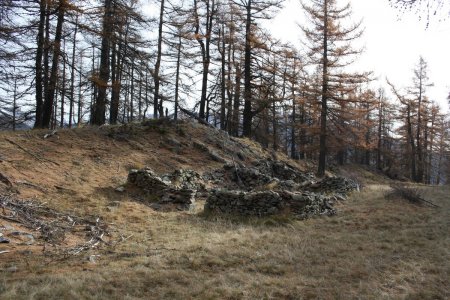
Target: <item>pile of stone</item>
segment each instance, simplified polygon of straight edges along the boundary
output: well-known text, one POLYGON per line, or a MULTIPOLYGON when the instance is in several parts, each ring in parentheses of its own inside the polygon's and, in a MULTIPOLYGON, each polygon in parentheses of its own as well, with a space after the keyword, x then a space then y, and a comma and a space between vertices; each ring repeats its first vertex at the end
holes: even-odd
POLYGON ((221 189, 216 189, 211 192, 205 205, 205 212, 247 216, 254 216, 258 217, 285 214, 295 215, 300 218, 306 218, 313 215, 334 215, 335 211, 332 206, 332 198, 321 194, 306 192, 270 191, 257 191, 249 192, 221 189))
POLYGON ((167 182, 169 182, 173 185, 178 188, 196 190, 201 190, 205 188, 204 181, 201 175, 193 170, 185 169, 179 169, 170 174, 166 174, 162 176, 162 179, 167 182))
POLYGON ((128 179, 128 183, 136 186, 145 191, 145 201, 157 210, 188 210, 193 209, 195 202, 195 196, 198 188, 201 188, 200 175, 193 171, 189 170, 178 170, 171 174, 167 174, 160 177, 149 168, 143 168, 145 169, 138 170, 134 169, 129 172, 128 179))
POLYGON ((314 179, 314 174, 310 173, 302 172, 294 168, 283 162, 267 160, 261 160, 254 163, 253 166, 242 166, 234 164, 225 164, 223 172, 217 172, 209 174, 217 181, 217 177, 223 176, 223 180, 229 179, 228 180, 235 183, 235 188, 243 189, 249 191, 269 184, 290 189, 299 189, 301 185, 314 179))
POLYGON ((312 191, 319 191, 323 193, 337 193, 345 195, 354 190, 359 190, 359 184, 355 181, 351 179, 343 177, 327 177, 315 183, 307 184, 309 185, 304 186, 304 189, 312 191))
POLYGON ((169 188, 171 183, 170 181, 164 180, 155 173, 149 168, 144 168, 139 170, 135 169, 130 170, 128 177, 128 183, 133 184, 138 187, 157 196, 162 196, 165 190, 169 188))

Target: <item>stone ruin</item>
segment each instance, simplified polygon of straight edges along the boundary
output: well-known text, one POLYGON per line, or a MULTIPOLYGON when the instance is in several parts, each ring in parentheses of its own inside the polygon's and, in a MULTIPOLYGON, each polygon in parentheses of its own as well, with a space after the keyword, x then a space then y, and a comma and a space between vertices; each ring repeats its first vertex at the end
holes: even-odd
POLYGON ((143 169, 139 170, 134 169, 129 172, 128 178, 128 182, 142 189, 147 195, 146 199, 152 208, 159 210, 189 210, 193 208, 195 204, 195 196, 198 189, 204 188, 204 185, 201 183, 199 174, 191 170, 178 170, 171 174, 167 174, 160 177, 147 167, 143 169))
POLYGON ((259 217, 284 214, 293 215, 302 219, 314 215, 326 215, 330 216, 336 213, 335 209, 332 207, 333 203, 332 197, 314 193, 306 192, 272 191, 257 191, 249 192, 221 189, 217 189, 212 191, 205 205, 205 212, 259 217))
POLYGON ((281 214, 287 214, 294 215, 300 218, 305 218, 315 215, 335 215, 334 202, 338 200, 344 200, 348 193, 359 188, 358 184, 352 180, 341 177, 329 177, 317 180, 312 173, 303 172, 294 167, 279 161, 261 160, 248 167, 235 164, 226 164, 220 169, 201 175, 191 170, 178 170, 170 174, 159 176, 147 168, 129 171, 128 181, 147 192, 149 196, 152 208, 165 210, 174 208, 180 210, 192 209, 195 204, 195 198, 201 192, 206 193, 205 213, 233 214, 245 216, 267 216, 281 214))

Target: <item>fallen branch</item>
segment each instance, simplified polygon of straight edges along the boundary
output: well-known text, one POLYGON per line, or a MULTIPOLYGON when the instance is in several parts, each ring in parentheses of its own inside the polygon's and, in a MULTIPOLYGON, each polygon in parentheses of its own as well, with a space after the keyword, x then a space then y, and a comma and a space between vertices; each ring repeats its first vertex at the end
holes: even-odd
POLYGON ((40 157, 35 154, 29 150, 25 148, 17 143, 7 138, 5 138, 5 140, 19 148, 21 150, 28 154, 34 158, 39 161, 45 162, 49 162, 54 164, 58 166, 60 166, 60 164, 58 163, 43 157, 40 157))
POLYGON ((36 189, 42 192, 46 192, 48 191, 44 188, 40 186, 34 184, 27 181, 19 180, 17 180, 16 183, 17 184, 25 185, 36 189))
POLYGON ((40 236, 45 242, 55 246, 64 242, 66 238, 66 234, 82 231, 88 239, 84 242, 79 244, 69 249, 63 250, 66 255, 75 255, 95 247, 100 243, 109 244, 103 237, 108 234, 108 224, 104 223, 99 217, 93 218, 83 218, 58 212, 34 200, 22 200, 18 199, 12 195, 0 195, 0 207, 3 208, 3 214, 0 214, 0 219, 4 219, 9 221, 18 223, 31 230, 40 232, 40 236))
POLYGON ((179 107, 180 111, 184 113, 190 117, 195 119, 200 123, 209 127, 213 127, 214 129, 214 126, 213 126, 207 122, 203 119, 199 117, 192 112, 188 110, 183 108, 178 104, 178 109, 179 107))
POLYGON ((0 182, 2 182, 8 186, 11 187, 13 186, 12 182, 4 175, 0 172, 0 182))
POLYGON ((432 202, 427 200, 423 198, 420 192, 417 188, 407 186, 400 184, 391 184, 391 187, 392 191, 388 194, 392 195, 396 195, 405 199, 413 203, 419 203, 421 202, 437 208, 441 207, 437 205, 432 202))

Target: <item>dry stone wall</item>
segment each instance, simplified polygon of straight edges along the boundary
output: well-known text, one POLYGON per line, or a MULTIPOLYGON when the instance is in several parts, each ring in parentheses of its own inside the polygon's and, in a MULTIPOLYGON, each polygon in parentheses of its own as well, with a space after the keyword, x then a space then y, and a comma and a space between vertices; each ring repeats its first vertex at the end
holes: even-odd
POLYGON ((128 177, 128 182, 142 189, 147 193, 149 205, 158 210, 188 210, 193 208, 195 204, 195 196, 197 189, 201 186, 198 181, 200 177, 196 172, 189 170, 178 170, 171 174, 165 175, 161 177, 148 168, 145 168, 140 170, 130 170, 128 177))
POLYGON ((332 207, 334 198, 320 194, 305 192, 271 191, 262 191, 248 192, 222 189, 212 190, 205 205, 205 211, 209 213, 214 213, 261 217, 282 214, 286 214, 293 215, 300 218, 306 218, 315 215, 333 215, 337 211, 332 207))
POLYGON ((148 193, 152 206, 156 209, 190 209, 194 206, 196 195, 206 195, 205 211, 212 213, 233 214, 245 216, 267 216, 279 214, 292 214, 301 218, 306 218, 313 215, 333 215, 335 211, 333 205, 335 201, 344 199, 348 193, 359 188, 357 183, 352 180, 341 177, 331 177, 318 180, 310 173, 305 173, 283 162, 266 160, 258 161, 251 166, 244 166, 237 164, 226 164, 220 169, 201 175, 191 170, 178 170, 172 173, 159 176, 148 168, 130 171, 128 178, 129 183, 135 185, 148 193))

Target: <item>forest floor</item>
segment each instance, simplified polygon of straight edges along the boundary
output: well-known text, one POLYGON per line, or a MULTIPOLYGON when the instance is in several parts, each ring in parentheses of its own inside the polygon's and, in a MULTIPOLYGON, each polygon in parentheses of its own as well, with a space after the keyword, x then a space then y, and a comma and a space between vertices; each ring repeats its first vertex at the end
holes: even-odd
MULTIPOLYGON (((145 126, 124 126, 62 130, 44 140, 47 131, 0 132, 0 195, 5 199, 19 198, 45 205, 47 218, 58 215, 58 220, 83 218, 86 227, 100 226, 105 233, 97 246, 80 251, 72 251, 86 240, 82 229, 66 232, 64 241, 52 245, 40 238, 37 232, 6 218, 0 218, 0 232, 11 243, 0 243, 0 299, 318 299, 450 299, 450 187, 419 186, 425 199, 433 201, 439 208, 413 204, 398 198, 385 198, 391 180, 354 165, 341 169, 342 174, 358 179, 363 185, 361 192, 354 192, 347 200, 337 204, 337 215, 330 217, 317 217, 301 221, 293 219, 281 220, 274 218, 241 220, 222 217, 205 217, 202 213, 202 201, 197 202, 195 211, 158 212, 134 199, 133 193, 115 191, 117 187, 125 184, 129 169, 149 166, 159 174, 181 168, 189 168, 201 172, 221 167, 223 163, 213 158, 218 155, 226 160, 235 161, 230 151, 242 151, 241 162, 245 164, 256 157, 289 161, 286 156, 261 149, 256 143, 242 139, 234 139, 227 145, 219 143, 224 139, 218 131, 191 123, 184 123, 179 126, 155 122, 145 126), (12 230, 34 235, 36 239, 29 243, 22 237, 8 235, 12 230), (205 155, 204 149, 192 145, 194 140, 211 148, 216 155, 205 155)), ((289 162, 306 171, 314 167, 311 163, 289 162)), ((0 210, 0 216, 10 215, 10 211, 0 210)))

